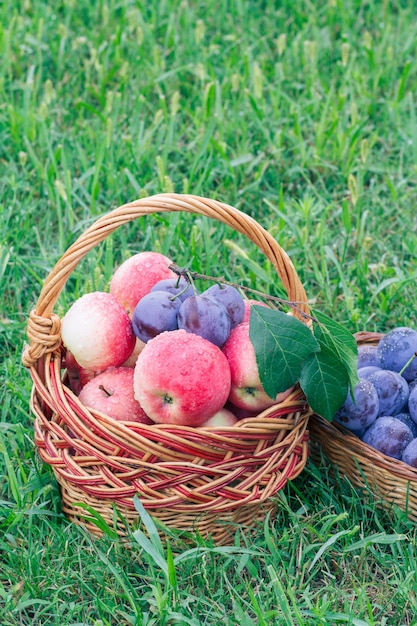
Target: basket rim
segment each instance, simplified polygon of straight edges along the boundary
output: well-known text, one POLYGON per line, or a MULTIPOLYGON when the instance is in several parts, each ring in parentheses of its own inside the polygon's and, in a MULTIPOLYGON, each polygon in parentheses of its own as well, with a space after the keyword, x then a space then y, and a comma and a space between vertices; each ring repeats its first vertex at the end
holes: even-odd
POLYGON ((373 448, 362 441, 343 426, 335 423, 329 423, 321 417, 313 413, 310 419, 310 424, 314 424, 310 428, 310 432, 314 433, 316 429, 314 425, 316 423, 317 428, 325 432, 328 436, 332 438, 332 442, 337 442, 339 449, 344 451, 346 455, 350 454, 354 454, 358 459, 371 464, 377 468, 384 470, 403 479, 417 482, 417 469, 410 466, 401 460, 390 457, 373 448))

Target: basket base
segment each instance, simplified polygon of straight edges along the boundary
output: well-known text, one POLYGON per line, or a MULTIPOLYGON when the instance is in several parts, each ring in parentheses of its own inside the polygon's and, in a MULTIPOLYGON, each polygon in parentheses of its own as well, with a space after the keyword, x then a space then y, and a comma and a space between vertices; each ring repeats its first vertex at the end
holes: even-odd
MULTIPOLYGON (((246 535, 254 531, 257 524, 262 522, 268 514, 274 514, 278 507, 274 500, 270 499, 261 504, 239 506, 235 509, 223 512, 180 512, 164 509, 148 510, 149 514, 158 520, 169 529, 173 530, 181 540, 189 541, 190 533, 199 535, 205 539, 209 539, 216 545, 229 545, 235 543, 235 535, 238 528, 243 529, 246 535)), ((103 536, 103 532, 94 521, 94 517, 88 512, 88 506, 103 519, 112 531, 122 538, 127 537, 131 529, 135 529, 140 519, 139 514, 132 501, 132 507, 121 506, 113 501, 103 500, 89 496, 81 489, 72 484, 68 484, 60 476, 55 475, 60 486, 62 502, 62 510, 68 519, 77 524, 82 525, 90 531, 94 536, 103 536)))

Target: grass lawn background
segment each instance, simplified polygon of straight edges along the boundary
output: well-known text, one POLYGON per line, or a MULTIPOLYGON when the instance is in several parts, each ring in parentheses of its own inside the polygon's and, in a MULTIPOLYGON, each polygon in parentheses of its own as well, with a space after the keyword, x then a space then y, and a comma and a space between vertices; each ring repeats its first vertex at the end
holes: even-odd
MULTIPOLYGON (((21 363, 28 314, 36 302, 43 280, 67 247, 101 214, 132 199, 164 191, 187 192, 221 199, 250 214, 269 230, 291 257, 312 304, 354 332, 362 329, 384 331, 399 325, 416 325, 417 190, 416 57, 417 5, 403 1, 188 1, 4 1, 0 8, 0 603, 3 625, 191 625, 417 624, 415 527, 400 511, 382 512, 371 498, 363 500, 342 478, 335 483, 309 462, 304 473, 280 493, 281 514, 265 523, 243 548, 214 551, 203 545, 198 552, 182 546, 148 553, 138 541, 127 548, 108 537, 95 541, 60 514, 59 496, 51 470, 40 463, 33 445, 32 418, 28 410, 31 382, 21 363)), ((179 263, 211 275, 221 275, 271 293, 281 288, 270 265, 247 240, 217 223, 186 215, 153 217, 127 227, 93 251, 72 275, 55 309, 60 315, 74 298, 92 288, 105 288, 114 267, 130 254, 145 249, 161 250, 179 263)))

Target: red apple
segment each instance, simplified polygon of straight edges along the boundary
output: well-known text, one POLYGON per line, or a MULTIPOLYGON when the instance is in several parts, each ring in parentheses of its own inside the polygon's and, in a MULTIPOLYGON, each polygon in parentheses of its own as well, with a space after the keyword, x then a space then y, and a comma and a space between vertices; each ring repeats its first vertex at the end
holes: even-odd
POLYGON ((257 305, 262 306, 268 308, 270 308, 266 303, 252 299, 245 299, 244 302, 245 307, 245 311, 244 315, 243 322, 249 322, 250 316, 250 310, 253 305, 257 305))
POLYGON ((96 373, 95 371, 86 369, 81 367, 74 357, 74 356, 68 349, 65 356, 65 366, 67 370, 68 378, 72 390, 77 396, 85 384, 95 377, 96 373))
POLYGON ((226 358, 220 348, 200 336, 181 329, 161 333, 147 343, 138 358, 135 369, 134 387, 136 398, 149 416, 157 423, 179 424, 189 426, 199 426, 218 412, 224 406, 230 391, 230 369, 226 358))
POLYGON ((72 354, 79 365, 87 370, 102 371, 112 366, 119 366, 126 361, 134 349, 136 340, 129 317, 123 307, 111 294, 103 292, 91 292, 76 300, 62 319, 61 328, 61 335, 63 343, 72 354))
POLYGON ((223 406, 214 416, 210 418, 202 424, 202 427, 231 427, 235 425, 239 421, 235 415, 230 411, 223 406))
POLYGON ((223 351, 229 363, 231 374, 231 391, 229 397, 229 401, 239 408, 260 412, 276 403, 282 402, 289 394, 292 389, 289 389, 280 394, 274 399, 267 395, 261 384, 256 359, 255 352, 249 336, 249 322, 243 322, 232 329, 228 339, 223 347, 223 351))
POLYGON ((232 413, 238 419, 236 420, 241 420, 246 418, 255 417, 259 414, 259 411, 252 409, 246 409, 238 407, 228 400, 226 403, 225 408, 232 413))
POLYGON ((128 358, 121 366, 134 368, 138 357, 143 348, 144 348, 145 344, 143 341, 138 338, 136 338, 136 343, 132 353, 131 354, 128 358))
POLYGON ((112 368, 100 373, 84 386, 79 395, 79 399, 84 406, 101 412, 111 417, 116 420, 133 421, 148 424, 153 424, 134 396, 133 382, 134 372, 133 368, 121 367, 117 368, 112 368))
POLYGON ((176 274, 169 269, 169 265, 173 262, 165 256, 159 253, 151 251, 147 251, 133 255, 120 265, 113 275, 110 285, 110 293, 121 303, 131 317, 137 304, 142 297, 151 291, 152 287, 158 282, 164 279, 171 278, 176 278, 176 274))

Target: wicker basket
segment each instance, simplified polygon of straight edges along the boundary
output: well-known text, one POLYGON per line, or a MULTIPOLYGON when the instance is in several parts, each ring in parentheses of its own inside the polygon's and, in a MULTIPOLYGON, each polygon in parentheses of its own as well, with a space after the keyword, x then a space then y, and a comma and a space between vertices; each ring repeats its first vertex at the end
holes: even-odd
POLYGON ((84 524, 94 533, 99 533, 97 526, 86 518, 86 510, 79 503, 93 507, 120 536, 126 534, 126 524, 115 516, 115 506, 129 525, 139 518, 132 500, 136 493, 148 512, 169 527, 191 532, 195 530, 219 544, 229 541, 236 531, 236 524, 249 528, 274 508, 278 491, 304 469, 308 452, 308 420, 311 412, 300 389, 296 389, 283 403, 274 405, 255 418, 243 419, 236 427, 203 429, 168 425, 146 425, 118 421, 83 406, 69 388, 64 367, 65 354, 60 335, 60 321, 53 308, 70 274, 85 255, 119 227, 137 218, 159 212, 187 212, 202 215, 224 223, 256 244, 274 266, 288 294, 289 300, 300 303, 300 311, 308 313, 306 295, 290 260, 271 235, 252 218, 228 205, 212 200, 189 195, 161 194, 124 205, 98 219, 63 255, 46 279, 35 308, 30 315, 27 330, 29 341, 23 355, 23 362, 29 368, 33 382, 31 408, 35 416, 35 442, 42 460, 51 466, 61 489, 63 510, 70 519, 84 524))
MULTIPOLYGON (((335 422, 330 423, 317 415, 313 415, 310 419, 309 425, 311 458, 319 467, 324 458, 339 475, 348 478, 352 484, 359 488, 364 495, 370 494, 375 498, 376 503, 388 509, 394 504, 407 513, 410 519, 417 521, 417 469, 383 454, 366 444, 348 430, 335 422)), ((358 345, 377 345, 383 334, 368 332, 362 332, 355 334, 358 345)))

